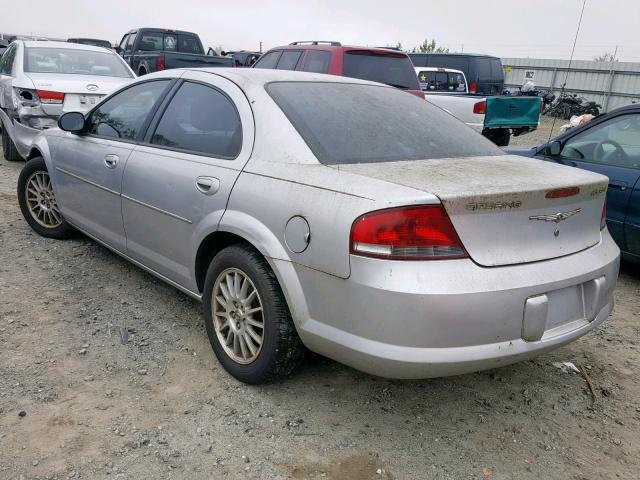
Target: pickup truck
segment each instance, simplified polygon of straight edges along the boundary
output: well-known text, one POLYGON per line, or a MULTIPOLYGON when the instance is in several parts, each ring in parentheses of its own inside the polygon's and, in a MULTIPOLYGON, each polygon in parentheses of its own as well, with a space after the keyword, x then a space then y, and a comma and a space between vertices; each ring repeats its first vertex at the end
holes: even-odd
POLYGON ((440 107, 492 141, 499 146, 508 146, 511 135, 517 136, 537 129, 539 122, 541 102, 539 97, 523 96, 516 97, 504 96, 485 96, 470 94, 465 74, 460 70, 430 67, 415 67, 420 86, 425 95, 426 100, 440 107))
POLYGON ((203 46, 197 34, 183 31, 155 28, 141 28, 132 30, 125 34, 116 50, 125 60, 137 75, 141 76, 156 71, 175 68, 210 67, 233 67, 233 59, 212 55, 205 55, 203 46))

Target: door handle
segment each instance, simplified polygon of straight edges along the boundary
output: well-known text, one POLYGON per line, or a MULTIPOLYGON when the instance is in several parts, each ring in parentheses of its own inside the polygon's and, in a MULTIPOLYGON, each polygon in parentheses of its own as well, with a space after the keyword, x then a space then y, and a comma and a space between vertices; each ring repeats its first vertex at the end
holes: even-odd
POLYGON ((609 188, 621 191, 626 191, 627 187, 627 184, 625 183, 618 183, 610 182, 608 186, 609 188))
POLYGON ((206 195, 213 195, 219 190, 220 182, 218 178, 205 176, 201 176, 197 178, 195 183, 197 190, 206 195))
POLYGON ((104 157, 104 163, 106 167, 112 169, 116 168, 117 164, 118 164, 119 158, 117 155, 111 154, 109 154, 104 157))

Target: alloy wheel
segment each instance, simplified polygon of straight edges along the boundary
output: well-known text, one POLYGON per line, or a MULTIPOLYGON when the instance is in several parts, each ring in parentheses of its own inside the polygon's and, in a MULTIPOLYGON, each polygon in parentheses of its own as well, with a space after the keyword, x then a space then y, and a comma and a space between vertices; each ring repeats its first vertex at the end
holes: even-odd
POLYGON ((219 341, 226 354, 234 361, 240 364, 248 364, 253 362, 259 355, 264 339, 265 328, 262 302, 259 294, 250 277, 238 268, 227 268, 218 275, 213 288, 212 297, 212 312, 214 328, 219 341))
POLYGON ((59 210, 54 194, 50 178, 47 171, 36 171, 29 176, 26 183, 25 194, 25 199, 29 212, 34 220, 43 227, 51 229, 58 227, 62 224, 62 216, 59 210))

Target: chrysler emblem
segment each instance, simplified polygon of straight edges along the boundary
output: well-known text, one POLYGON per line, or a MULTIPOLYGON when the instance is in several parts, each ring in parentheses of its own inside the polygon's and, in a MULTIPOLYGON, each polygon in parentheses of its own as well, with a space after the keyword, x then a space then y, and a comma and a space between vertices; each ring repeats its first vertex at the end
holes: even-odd
POLYGON ((90 91, 95 91, 99 89, 98 85, 94 84, 88 84, 87 86, 86 84, 86 89, 90 91))
POLYGON ((537 220, 553 222, 558 223, 580 212, 581 212, 581 208, 577 208, 566 212, 561 212, 554 214, 529 216, 529 220, 537 220))

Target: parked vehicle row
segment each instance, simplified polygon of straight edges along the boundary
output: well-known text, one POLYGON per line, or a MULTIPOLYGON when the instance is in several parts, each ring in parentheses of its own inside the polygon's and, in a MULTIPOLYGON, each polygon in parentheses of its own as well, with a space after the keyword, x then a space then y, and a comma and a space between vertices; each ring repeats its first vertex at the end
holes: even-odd
MULTIPOLYGON (((203 302, 207 332, 218 361, 238 380, 256 384, 288 374, 301 359, 304 347, 375 375, 402 378, 422 378, 474 371, 524 360, 572 341, 601 324, 611 312, 620 254, 603 221, 607 177, 582 170, 507 154, 439 108, 399 89, 357 79, 267 68, 253 70, 233 69, 161 70, 132 82, 87 112, 68 112, 59 118, 60 129, 46 129, 30 146, 29 159, 19 178, 18 197, 25 220, 39 235, 62 239, 78 229, 158 277, 203 302)), ((326 60, 330 66, 341 58, 343 69, 362 67, 377 72, 369 57, 379 52, 334 51, 326 60)), ((318 49, 284 48, 266 60, 276 63, 293 51, 304 66, 318 49)), ((383 53, 404 77, 403 57, 383 53)))
POLYGON ((415 67, 420 85, 426 96, 427 101, 439 106, 475 130, 491 140, 499 146, 508 146, 512 132, 515 136, 535 130, 538 126, 541 106, 539 98, 527 97, 495 96, 486 96, 470 94, 465 74, 459 70, 430 67, 415 67))

